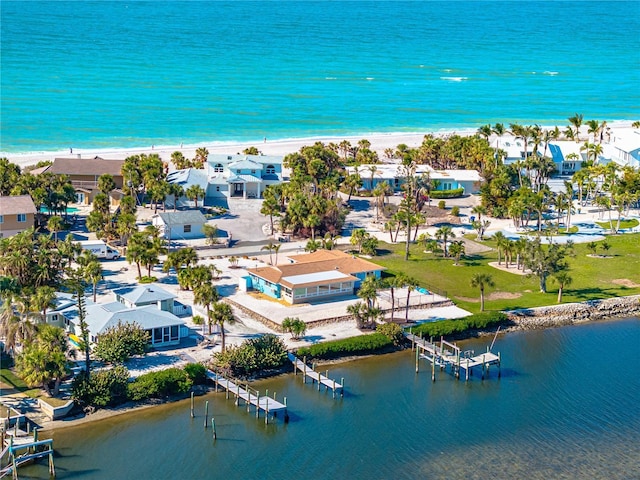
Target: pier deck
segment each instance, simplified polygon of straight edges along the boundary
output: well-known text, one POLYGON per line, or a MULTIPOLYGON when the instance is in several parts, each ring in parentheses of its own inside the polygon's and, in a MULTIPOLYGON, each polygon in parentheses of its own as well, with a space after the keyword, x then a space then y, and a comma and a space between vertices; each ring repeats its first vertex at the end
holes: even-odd
POLYGON ((240 406, 240 400, 244 401, 247 406, 247 412, 252 405, 256 410, 256 417, 258 417, 261 410, 265 413, 265 421, 268 421, 268 415, 271 414, 275 417, 278 412, 285 412, 285 420, 287 416, 287 412, 286 397, 283 403, 276 401, 274 392, 273 398, 268 397, 268 390, 263 396, 257 391, 245 385, 244 387, 209 370, 207 370, 206 374, 208 378, 215 382, 216 388, 221 387, 226 391, 226 397, 229 398, 229 394, 235 395, 236 405, 240 406))
POLYGON ((306 362, 301 360, 291 353, 288 353, 288 357, 294 366, 294 372, 296 375, 298 370, 303 373, 303 380, 306 384, 306 377, 312 378, 312 382, 317 383, 319 391, 321 385, 324 385, 326 389, 331 389, 334 397, 339 390, 342 397, 344 394, 344 378, 339 383, 334 379, 328 377, 328 370, 326 376, 314 370, 313 367, 307 365, 306 362))
POLYGON ((458 378, 460 377, 460 370, 465 370, 465 379, 468 380, 474 367, 482 367, 482 379, 489 374, 489 369, 491 365, 498 365, 498 376, 500 376, 500 370, 501 358, 500 353, 496 354, 490 351, 488 347, 486 352, 475 355, 475 352, 462 352, 460 348, 455 344, 446 341, 441 337, 440 342, 428 341, 410 333, 405 333, 406 338, 412 342, 412 348, 416 348, 416 373, 419 368, 418 362, 420 357, 429 361, 432 365, 432 380, 435 381, 435 365, 439 366, 442 370, 449 366, 453 374, 458 378))

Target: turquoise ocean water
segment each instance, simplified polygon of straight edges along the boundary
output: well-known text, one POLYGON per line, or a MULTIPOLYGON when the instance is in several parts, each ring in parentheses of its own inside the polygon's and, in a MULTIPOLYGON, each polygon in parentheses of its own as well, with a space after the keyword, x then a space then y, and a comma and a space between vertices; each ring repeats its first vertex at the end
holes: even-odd
POLYGON ((487 122, 531 122, 566 125, 566 118, 577 112, 598 120, 638 119, 640 111, 640 1, 462 1, 384 2, 274 1, 233 2, 173 1, 6 1, 1 1, 1 152, 47 151, 70 147, 103 148, 242 140, 251 140, 379 132, 422 131, 456 127, 475 127, 487 122))

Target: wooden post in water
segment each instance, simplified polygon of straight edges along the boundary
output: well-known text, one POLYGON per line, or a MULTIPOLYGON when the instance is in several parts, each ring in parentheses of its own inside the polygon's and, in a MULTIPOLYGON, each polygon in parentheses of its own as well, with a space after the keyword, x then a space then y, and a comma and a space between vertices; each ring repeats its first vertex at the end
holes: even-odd
POLYGON ((486 356, 482 355, 482 375, 481 379, 484 380, 485 376, 485 367, 486 369, 485 362, 485 357, 486 356))
POLYGON ((259 418, 259 400, 260 396, 259 391, 256 391, 256 418, 259 418))
POLYGON ((217 435, 215 421, 215 417, 212 417, 211 421, 213 432, 213 439, 215 440, 217 439, 217 435))
POLYGON ((467 356, 466 363, 466 368, 465 381, 468 381, 469 379, 469 359, 467 356))
POLYGON ((419 349, 416 345, 416 354, 415 371, 417 373, 419 373, 419 349))
POLYGON ((250 412, 251 398, 251 393, 249 389, 248 385, 246 385, 247 397, 248 397, 246 402, 247 406, 247 412, 250 412))
POLYGON ((336 383, 334 378, 333 380, 333 385, 332 394, 332 398, 335 398, 336 388, 336 383))
POLYGON ((435 368, 436 356, 435 351, 432 356, 432 373, 432 382, 435 382, 436 379, 435 374, 435 368))
POLYGON ((304 356, 303 359, 303 383, 307 384, 306 383, 306 366, 307 368, 306 360, 306 356, 304 356))
POLYGON ((498 378, 502 377, 501 376, 501 355, 499 351, 498 353, 498 378))
POLYGON ((53 448, 52 444, 49 444, 49 454, 48 458, 49 462, 49 472, 50 476, 55 478, 55 470, 53 454, 53 448))
MULTIPOLYGON (((35 426, 33 432, 33 442, 36 443, 38 442, 38 430, 37 426, 35 426)), ((34 447, 34 454, 35 452, 37 447, 34 447)))
POLYGON ((194 392, 191 392, 191 401, 190 412, 191 418, 194 418, 194 392))
POLYGON ((343 376, 341 379, 341 386, 342 384, 341 391, 341 395, 343 398, 344 394, 344 389, 345 385, 344 378, 343 376))
MULTIPOLYGON (((240 395, 239 391, 240 387, 238 383, 236 386, 236 406, 239 406, 240 404, 240 395)), ((229 387, 227 390, 228 393, 229 389, 229 387)), ((228 388, 228 385, 227 386, 228 388)))
POLYGON ((268 403, 269 399, 268 395, 266 396, 265 397, 266 401, 265 406, 265 425, 269 424, 268 423, 268 418, 269 414, 268 403))
POLYGON ((289 422, 289 417, 287 409, 287 398, 286 395, 283 399, 283 401, 285 408, 284 418, 284 422, 287 423, 289 422))
POLYGON ((209 401, 206 401, 205 403, 205 407, 204 424, 204 428, 206 429, 208 425, 208 417, 209 401))

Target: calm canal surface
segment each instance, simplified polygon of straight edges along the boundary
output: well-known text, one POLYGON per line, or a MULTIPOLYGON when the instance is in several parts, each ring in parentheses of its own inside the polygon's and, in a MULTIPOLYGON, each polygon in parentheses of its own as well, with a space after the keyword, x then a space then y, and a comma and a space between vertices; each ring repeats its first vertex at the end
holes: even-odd
MULTIPOLYGON (((331 366, 330 376, 346 378, 347 393, 343 399, 332 399, 331 394, 317 391, 311 384, 303 385, 300 376, 287 375, 260 382, 256 388, 288 396, 290 423, 279 421, 266 425, 219 393, 196 399, 196 419, 189 418, 189 400, 54 432, 57 479, 144 479, 257 478, 368 479, 427 478, 628 479, 640 477, 640 319, 627 319, 531 332, 512 333, 497 339, 495 349, 501 351, 503 360, 502 379, 497 379, 497 369, 492 370, 490 380, 482 382, 477 374, 467 383, 442 373, 433 384, 427 363, 421 363, 422 371, 415 375, 413 354, 409 351, 331 366), (218 438, 214 444, 211 429, 203 429, 204 399, 210 400, 210 410, 215 415, 218 438)), ((45 465, 21 469, 20 478, 49 478, 45 465)), ((484 350, 491 338, 464 342, 464 349, 484 350)))

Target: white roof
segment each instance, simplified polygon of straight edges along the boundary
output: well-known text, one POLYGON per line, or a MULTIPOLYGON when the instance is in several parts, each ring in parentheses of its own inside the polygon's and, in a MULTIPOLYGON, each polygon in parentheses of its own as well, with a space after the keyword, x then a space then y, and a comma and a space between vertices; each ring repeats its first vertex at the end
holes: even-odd
POLYGON ((347 275, 337 270, 331 270, 329 271, 325 271, 313 273, 296 275, 285 277, 282 278, 282 281, 287 281, 294 285, 304 284, 318 282, 322 282, 332 280, 350 279, 351 275, 347 275))

